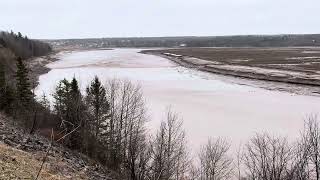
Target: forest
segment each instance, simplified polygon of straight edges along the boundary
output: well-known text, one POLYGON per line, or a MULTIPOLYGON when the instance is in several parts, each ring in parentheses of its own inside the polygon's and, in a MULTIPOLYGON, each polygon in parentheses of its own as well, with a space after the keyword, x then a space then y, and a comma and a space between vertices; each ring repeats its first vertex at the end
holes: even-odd
POLYGON ((52 49, 50 45, 41 41, 37 40, 30 39, 26 36, 23 36, 20 32, 16 33, 12 32, 14 31, 8 32, 0 31, 0 66, 2 66, 2 68, 6 73, 7 79, 15 79, 11 76, 13 76, 16 70, 16 66, 15 66, 17 58, 21 58, 24 61, 28 61, 29 58, 36 57, 46 55, 52 52, 52 49))
POLYGON ((283 35, 255 35, 221 36, 217 36, 199 37, 195 36, 179 37, 138 37, 116 38, 102 38, 80 39, 72 39, 50 40, 45 41, 49 43, 54 47, 66 47, 89 48, 102 48, 125 47, 290 47, 313 46, 320 46, 320 34, 301 34, 297 35, 293 34, 285 34, 283 35))
POLYGON ((45 55, 50 52, 52 51, 51 46, 46 43, 42 42, 43 41, 29 39, 27 36, 23 36, 20 32, 16 33, 12 32, 14 31, 9 32, 11 33, 2 31, 1 33, 0 31, 0 46, 10 49, 15 55, 22 58, 22 59, 26 59, 32 57, 45 55))

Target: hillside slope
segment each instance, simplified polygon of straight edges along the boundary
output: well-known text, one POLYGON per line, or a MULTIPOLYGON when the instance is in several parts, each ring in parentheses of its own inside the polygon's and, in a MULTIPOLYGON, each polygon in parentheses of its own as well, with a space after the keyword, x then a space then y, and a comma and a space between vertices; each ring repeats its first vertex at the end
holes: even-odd
MULTIPOLYGON (((32 135, 26 133, 21 129, 17 128, 13 123, 12 119, 9 118, 0 113, 0 179, 34 179, 36 176, 41 166, 44 157, 50 145, 50 141, 36 134, 32 135)), ((40 175, 40 179, 88 179, 92 180, 105 179, 117 179, 114 174, 101 166, 96 162, 79 153, 77 153, 63 147, 59 144, 54 143, 50 151, 49 152, 40 175)))

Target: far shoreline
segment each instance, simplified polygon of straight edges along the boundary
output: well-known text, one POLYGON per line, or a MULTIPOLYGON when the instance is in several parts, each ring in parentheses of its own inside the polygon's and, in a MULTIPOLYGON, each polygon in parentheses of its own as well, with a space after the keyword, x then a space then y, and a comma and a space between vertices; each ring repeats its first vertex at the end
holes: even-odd
MULTIPOLYGON (((285 76, 271 76, 267 74, 262 73, 248 72, 244 72, 235 68, 231 70, 227 69, 219 68, 219 65, 215 66, 206 66, 206 64, 202 64, 199 62, 194 63, 193 61, 188 61, 185 59, 190 57, 183 55, 175 54, 177 56, 164 53, 162 53, 170 48, 164 48, 161 50, 143 50, 139 53, 158 56, 167 59, 176 64, 189 69, 194 69, 200 71, 218 75, 226 76, 248 80, 261 82, 272 83, 277 83, 281 84, 285 86, 292 86, 296 87, 300 89, 305 89, 308 91, 308 95, 319 96, 320 94, 320 79, 308 79, 292 78, 285 76)), ((301 94, 301 93, 293 91, 289 88, 284 90, 287 92, 301 94)), ((208 61, 197 57, 191 57, 197 59, 200 61, 208 61)), ((278 90, 284 91, 283 88, 279 88, 278 90)), ((276 86, 274 89, 277 89, 276 86)), ((231 49, 233 48, 228 48, 231 49)), ((265 88, 268 89, 270 88, 265 88)))

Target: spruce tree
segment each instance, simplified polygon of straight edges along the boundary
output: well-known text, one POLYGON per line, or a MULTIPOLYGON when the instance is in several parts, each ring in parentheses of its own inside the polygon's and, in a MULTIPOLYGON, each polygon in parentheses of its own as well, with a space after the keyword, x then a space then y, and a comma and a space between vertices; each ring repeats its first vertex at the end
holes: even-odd
POLYGON ((68 120, 68 114, 67 116, 69 109, 68 105, 70 90, 70 84, 67 79, 62 79, 58 84, 53 95, 53 96, 55 100, 54 104, 54 108, 58 116, 63 120, 68 120))
POLYGON ((71 79, 70 88, 70 92, 74 99, 75 98, 80 98, 81 95, 79 87, 78 82, 74 76, 72 80, 71 79))
POLYGON ((21 32, 18 32, 18 37, 21 38, 22 38, 22 36, 21 32))
POLYGON ((5 71, 4 66, 0 61, 0 88, 2 88, 6 86, 6 82, 5 71))
POLYGON ((83 102, 81 93, 79 87, 78 82, 74 76, 70 84, 70 112, 70 119, 69 121, 73 124, 73 128, 79 128, 71 135, 70 140, 70 144, 71 148, 75 148, 78 149, 80 148, 83 141, 84 136, 83 134, 84 122, 83 122, 85 117, 84 112, 85 114, 85 107, 83 102))
POLYGON ((10 86, 6 85, 4 89, 4 97, 1 99, 3 100, 2 105, 3 105, 1 109, 4 109, 6 113, 11 113, 13 109, 12 105, 15 100, 15 93, 14 89, 10 86))
POLYGON ((14 91, 12 87, 8 85, 7 81, 6 80, 6 75, 5 71, 4 66, 1 62, 0 65, 0 110, 5 110, 8 114, 11 110, 12 106, 11 106, 13 101, 15 100, 14 97, 14 91))
POLYGON ((70 111, 70 115, 69 120, 73 125, 75 127, 79 126, 81 122, 81 118, 80 116, 82 107, 83 107, 82 99, 80 91, 78 84, 78 82, 75 78, 75 77, 71 80, 70 87, 70 96, 69 94, 70 100, 69 98, 68 104, 70 111))
POLYGON ((71 82, 65 79, 59 82, 59 84, 56 88, 54 95, 55 102, 54 105, 55 110, 58 116, 61 118, 63 126, 67 132, 70 132, 76 128, 79 128, 70 135, 66 141, 69 147, 76 149, 81 145, 82 138, 80 132, 82 127, 81 124, 82 121, 85 116, 83 116, 85 110, 84 106, 82 102, 82 98, 78 84, 78 82, 74 77, 71 82))
POLYGON ((86 101, 90 108, 92 114, 94 118, 94 122, 90 123, 93 125, 94 133, 94 137, 98 138, 100 132, 100 128, 103 128, 103 122, 105 122, 108 115, 109 109, 109 104, 107 100, 105 88, 103 86, 97 76, 96 75, 94 79, 91 83, 90 86, 87 87, 86 92, 87 94, 86 101))
POLYGON ((50 110, 50 103, 45 93, 41 96, 41 98, 39 102, 42 107, 46 110, 50 110))
POLYGON ((24 108, 28 108, 28 106, 30 103, 33 97, 33 93, 32 93, 30 84, 28 76, 28 70, 23 62, 21 57, 20 57, 18 58, 17 59, 17 64, 16 79, 16 83, 17 97, 19 101, 24 108))
POLYGON ((0 109, 2 109, 7 105, 5 104, 6 98, 5 94, 6 88, 5 88, 6 86, 5 73, 3 64, 0 61, 0 109))

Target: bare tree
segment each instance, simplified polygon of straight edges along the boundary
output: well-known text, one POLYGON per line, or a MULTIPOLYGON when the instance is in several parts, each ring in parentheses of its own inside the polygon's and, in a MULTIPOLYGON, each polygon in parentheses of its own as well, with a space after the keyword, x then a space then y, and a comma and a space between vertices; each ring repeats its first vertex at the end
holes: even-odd
POLYGON ((311 176, 310 166, 309 159, 309 149, 310 147, 305 140, 304 137, 303 137, 301 141, 296 142, 293 147, 293 154, 291 162, 291 167, 292 168, 288 169, 288 175, 287 179, 296 180, 307 180, 312 179, 311 176))
POLYGON ((200 168, 195 164, 191 163, 191 165, 189 167, 188 178, 186 179, 191 180, 196 180, 200 179, 200 168))
POLYGON ((232 159, 227 154, 230 147, 230 143, 226 141, 227 140, 220 138, 216 138, 218 139, 209 139, 206 145, 202 145, 199 156, 200 162, 200 179, 205 180, 218 180, 229 179, 232 175, 233 167, 232 163, 232 159))
POLYGON ((296 170, 294 175, 300 177, 300 179, 314 179, 319 180, 320 176, 320 128, 319 124, 317 120, 317 116, 310 116, 305 122, 305 127, 302 136, 301 140, 298 144, 297 146, 296 159, 295 168, 296 170))
POLYGON ((110 114, 108 118, 107 128, 109 127, 106 134, 106 138, 108 145, 108 150, 111 166, 118 170, 123 170, 123 172, 128 174, 131 179, 141 179, 145 176, 150 154, 147 144, 145 123, 147 119, 146 116, 146 109, 145 104, 140 86, 134 85, 129 81, 125 80, 117 80, 115 79, 108 82, 107 89, 108 99, 110 106, 110 114))
POLYGON ((108 124, 108 128, 109 126, 107 137, 105 137, 105 141, 107 141, 108 150, 107 154, 108 164, 110 166, 115 167, 115 169, 119 169, 120 167, 120 161, 119 148, 120 144, 116 139, 117 125, 116 121, 117 107, 119 96, 119 91, 120 85, 118 80, 114 79, 111 80, 106 83, 107 97, 107 98, 110 105, 110 116, 108 124))
POLYGON ((243 159, 246 172, 247 178, 252 179, 261 179, 276 180, 280 180, 287 179, 287 172, 290 171, 290 161, 292 157, 292 153, 291 148, 288 143, 286 138, 272 137, 266 134, 258 134, 250 140, 246 145, 244 150, 243 159))
POLYGON ((237 171, 235 175, 238 180, 241 180, 242 178, 242 157, 243 159, 242 153, 243 155, 242 150, 242 145, 240 144, 238 148, 236 156, 236 160, 235 165, 237 169, 237 171))
POLYGON ((149 179, 154 179, 158 180, 163 179, 167 180, 174 179, 181 179, 185 177, 187 173, 188 169, 188 165, 189 163, 187 150, 186 145, 185 133, 182 127, 182 121, 178 119, 177 113, 174 113, 169 109, 167 113, 167 120, 161 123, 161 126, 157 133, 155 138, 152 143, 151 178, 149 179))

